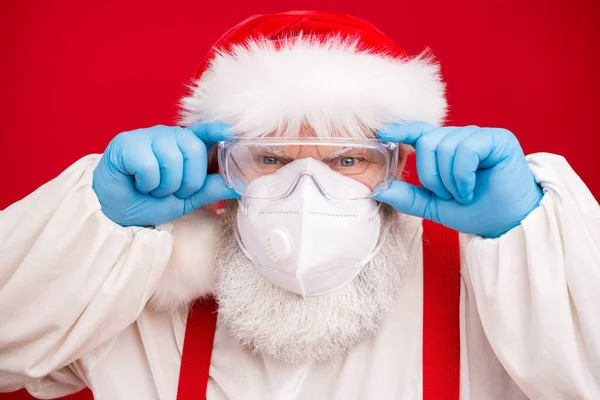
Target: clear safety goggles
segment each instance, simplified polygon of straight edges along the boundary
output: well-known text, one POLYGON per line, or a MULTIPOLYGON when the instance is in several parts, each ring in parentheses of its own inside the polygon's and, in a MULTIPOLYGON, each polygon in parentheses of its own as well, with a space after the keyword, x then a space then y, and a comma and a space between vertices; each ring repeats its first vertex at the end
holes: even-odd
POLYGON ((375 139, 319 138, 235 138, 218 143, 218 158, 220 171, 226 185, 244 197, 262 199, 280 199, 289 196, 294 190, 302 177, 309 176, 324 196, 333 200, 352 200, 372 197, 389 188, 396 176, 399 148, 397 144, 375 139), (337 173, 362 184, 366 188, 361 194, 342 192, 333 186, 331 179, 320 179, 318 171, 325 171, 324 166, 337 173), (251 190, 256 186, 268 184, 274 180, 286 183, 278 185, 276 190, 262 191, 251 190), (295 162, 299 160, 307 160, 311 163, 295 162))

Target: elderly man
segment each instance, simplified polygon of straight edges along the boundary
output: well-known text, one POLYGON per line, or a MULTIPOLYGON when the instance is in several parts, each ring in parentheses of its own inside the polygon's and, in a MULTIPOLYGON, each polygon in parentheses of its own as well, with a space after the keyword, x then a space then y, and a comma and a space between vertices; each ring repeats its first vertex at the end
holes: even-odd
MULTIPOLYGON (((438 68, 428 56, 408 57, 391 40, 365 21, 337 14, 294 12, 250 18, 226 33, 201 65, 190 95, 182 100, 182 127, 160 126, 118 134, 101 156, 86 156, 53 180, 0 214, 0 390, 9 391, 23 388, 46 399, 90 387, 97 399, 183 399, 191 389, 207 387, 207 399, 422 399, 422 331, 423 291, 422 218, 431 220, 461 233, 461 334, 460 391, 462 399, 600 399, 600 211, 596 200, 562 157, 546 154, 524 155, 515 136, 503 128, 441 127, 447 107, 438 68), (190 334, 191 324, 206 328, 214 314, 187 313, 193 300, 213 294, 218 304, 218 319, 206 376, 193 383, 180 370, 183 350, 204 339, 190 334), (421 188, 401 180, 406 157, 415 149, 421 188), (212 158, 218 159, 219 174, 208 173, 212 158), (200 208, 224 200, 223 208, 200 208)), ((200 359, 189 370, 205 368, 200 359)))

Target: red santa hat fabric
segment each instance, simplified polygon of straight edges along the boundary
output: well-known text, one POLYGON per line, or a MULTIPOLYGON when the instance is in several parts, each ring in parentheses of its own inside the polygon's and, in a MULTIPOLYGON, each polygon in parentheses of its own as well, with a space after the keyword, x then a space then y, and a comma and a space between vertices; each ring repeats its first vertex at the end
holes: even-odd
POLYGON ((181 122, 185 126, 200 120, 207 121, 219 120, 231 124, 238 134, 246 136, 280 135, 297 136, 301 127, 310 126, 318 136, 331 136, 372 137, 375 131, 385 123, 417 120, 441 124, 445 116, 447 107, 444 87, 437 64, 427 55, 409 57, 390 39, 368 22, 347 15, 309 11, 298 11, 271 15, 258 15, 247 19, 224 34, 213 47, 199 68, 189 94, 182 99, 181 122))

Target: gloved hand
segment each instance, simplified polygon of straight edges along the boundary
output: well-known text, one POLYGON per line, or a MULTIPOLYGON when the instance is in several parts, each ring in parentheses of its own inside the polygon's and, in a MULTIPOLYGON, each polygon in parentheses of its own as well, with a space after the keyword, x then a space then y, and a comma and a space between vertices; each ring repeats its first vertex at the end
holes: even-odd
POLYGON ((391 188, 379 194, 376 199, 391 205, 399 212, 431 220, 463 233, 476 234, 491 238, 498 237, 516 226, 533 210, 538 206, 543 194, 533 177, 518 141, 512 133, 503 129, 482 128, 471 126, 458 128, 450 127, 437 128, 430 124, 418 122, 403 124, 389 124, 378 132, 379 138, 387 141, 403 143, 414 146, 416 150, 417 172, 423 187, 417 187, 401 181, 395 181, 391 188))
POLYGON ((124 226, 153 226, 176 219, 202 206, 238 196, 234 191, 226 187, 218 174, 207 175, 207 149, 216 142, 233 136, 233 132, 228 125, 221 123, 205 123, 199 122, 187 128, 160 126, 121 133, 110 142, 93 174, 93 188, 101 204, 103 213, 117 224, 124 226))

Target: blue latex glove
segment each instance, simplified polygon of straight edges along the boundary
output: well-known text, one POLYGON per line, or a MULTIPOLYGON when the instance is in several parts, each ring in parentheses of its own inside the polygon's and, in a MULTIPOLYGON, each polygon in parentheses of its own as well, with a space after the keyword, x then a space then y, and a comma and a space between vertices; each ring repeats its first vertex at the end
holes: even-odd
POLYGON ((110 142, 93 174, 93 188, 99 200, 104 214, 119 225, 126 226, 153 226, 176 219, 202 206, 238 196, 235 192, 225 186, 220 175, 216 174, 207 175, 207 149, 216 142, 233 136, 233 131, 228 125, 221 123, 196 123, 187 128, 160 126, 121 133, 110 142))
POLYGON ((395 181, 391 188, 378 195, 376 199, 391 205, 399 212, 431 220, 463 233, 476 234, 491 238, 498 237, 516 226, 533 210, 538 206, 543 195, 530 170, 518 141, 512 133, 504 129, 481 128, 473 126, 456 128, 452 127, 437 128, 430 124, 418 122, 403 124, 389 124, 378 132, 379 138, 387 141, 403 143, 414 146, 416 150, 417 172, 423 187, 417 187, 401 181, 395 181))

